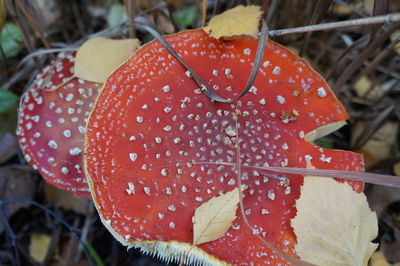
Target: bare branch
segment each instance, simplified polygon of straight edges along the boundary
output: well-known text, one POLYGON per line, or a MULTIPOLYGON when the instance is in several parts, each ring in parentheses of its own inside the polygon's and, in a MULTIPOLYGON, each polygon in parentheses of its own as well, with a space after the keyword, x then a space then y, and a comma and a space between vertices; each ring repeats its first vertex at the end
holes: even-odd
POLYGON ((371 17, 351 20, 336 22, 321 24, 307 26, 301 27, 297 27, 288 29, 284 29, 272 30, 268 32, 271 37, 284 35, 301 33, 328 30, 344 28, 375 24, 386 23, 392 23, 400 21, 400 13, 387 14, 389 15, 371 17))

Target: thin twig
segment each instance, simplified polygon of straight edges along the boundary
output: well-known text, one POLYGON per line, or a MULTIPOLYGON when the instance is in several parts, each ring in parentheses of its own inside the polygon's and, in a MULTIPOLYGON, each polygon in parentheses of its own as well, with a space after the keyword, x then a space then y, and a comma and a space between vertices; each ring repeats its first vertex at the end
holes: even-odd
MULTIPOLYGON (((333 178, 343 179, 353 181, 363 182, 368 183, 379 185, 394 187, 400 188, 400 177, 396 176, 380 174, 366 172, 362 172, 339 170, 313 169, 302 168, 292 167, 265 167, 250 165, 242 165, 243 168, 259 169, 262 170, 283 173, 287 174, 310 175, 319 176, 333 178)), ((197 162, 195 161, 191 164, 206 164, 225 165, 235 167, 236 164, 225 162, 197 162)), ((185 165, 188 163, 183 163, 180 165, 185 165)))
POLYGON ((253 64, 253 66, 246 85, 242 92, 236 98, 232 99, 226 99, 220 96, 205 82, 202 79, 194 70, 190 68, 182 58, 163 37, 157 30, 150 26, 146 24, 141 23, 137 23, 140 27, 148 32, 153 35, 155 39, 161 43, 175 58, 183 66, 188 70, 193 78, 202 90, 211 100, 211 101, 228 103, 233 102, 239 99, 245 95, 251 88, 254 82, 259 70, 264 54, 265 49, 268 39, 268 27, 265 20, 263 18, 262 25, 260 35, 255 58, 253 64))
MULTIPOLYGON (((39 25, 33 18, 31 14, 27 11, 25 7, 20 1, 21 0, 16 0, 18 1, 15 1, 19 8, 31 24, 33 29, 38 33, 43 44, 47 49, 51 49, 51 47, 47 41, 47 40, 43 31, 39 25)), ((50 55, 54 61, 55 57, 54 54, 50 53, 50 55)))
POLYGON ((400 21, 400 13, 387 14, 389 15, 371 17, 351 20, 321 24, 301 27, 297 27, 288 29, 284 29, 272 30, 268 32, 271 37, 302 33, 320 31, 345 28, 367 25, 385 23, 392 23, 400 21))
POLYGON ((202 17, 201 20, 201 27, 204 27, 206 20, 207 10, 208 4, 208 0, 203 0, 203 4, 201 12, 202 17))
POLYGON ((20 264, 21 266, 19 253, 17 245, 17 238, 12 228, 7 219, 6 210, 5 212, 4 205, 0 204, 0 217, 5 229, 9 235, 9 236, 11 239, 11 244, 13 249, 14 255, 15 260, 13 261, 13 265, 20 266, 20 264))
POLYGON ((136 38, 136 31, 134 22, 136 5, 136 0, 127 0, 128 19, 129 23, 129 37, 132 38, 136 38))

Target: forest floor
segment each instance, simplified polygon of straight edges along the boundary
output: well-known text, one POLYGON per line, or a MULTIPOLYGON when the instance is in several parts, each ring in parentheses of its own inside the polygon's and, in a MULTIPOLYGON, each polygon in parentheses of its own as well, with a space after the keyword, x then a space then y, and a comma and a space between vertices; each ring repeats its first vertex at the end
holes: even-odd
MULTIPOLYGON (((165 35, 181 30, 199 27, 201 20, 200 1, 178 0, 155 0, 149 1, 137 0, 132 9, 127 10, 128 1, 108 0, 75 0, 69 1, 47 0, 0 0, 0 207, 0 265, 166 265, 161 262, 134 249, 128 251, 114 239, 102 224, 91 202, 85 198, 77 198, 48 184, 25 161, 20 150, 16 133, 18 100, 37 74, 52 59, 49 52, 76 49, 78 44, 97 33, 116 38, 135 36, 144 43, 152 40, 152 36, 133 27, 125 26, 130 17, 146 20, 165 35)), ((349 113, 348 125, 329 135, 318 140, 317 144, 324 148, 348 150, 363 153, 368 172, 400 176, 400 136, 399 132, 400 110, 400 24, 388 23, 317 32, 310 34, 294 34, 272 38, 305 58, 328 82, 349 113)), ((239 4, 258 4, 267 7, 266 16, 270 29, 282 29, 315 24, 400 12, 400 3, 396 1, 363 0, 345 1, 335 0, 311 1, 301 0, 239 1, 210 1, 208 5, 207 21, 212 16, 239 4)), ((375 257, 385 258, 389 263, 400 263, 400 189, 390 187, 366 184, 365 191, 372 210, 376 211, 379 219, 379 235, 375 242, 380 243, 379 253, 375 257)))

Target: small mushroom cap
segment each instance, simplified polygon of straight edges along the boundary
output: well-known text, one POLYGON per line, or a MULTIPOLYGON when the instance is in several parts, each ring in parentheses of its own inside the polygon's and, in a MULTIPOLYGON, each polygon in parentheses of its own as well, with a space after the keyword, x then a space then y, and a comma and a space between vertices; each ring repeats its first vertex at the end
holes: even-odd
POLYGON ((89 82, 73 77, 73 69, 75 54, 67 54, 61 53, 53 64, 42 71, 36 78, 33 83, 23 96, 20 106, 19 115, 19 124, 17 132, 21 148, 27 162, 40 172, 46 181, 62 189, 72 192, 77 196, 85 196, 90 197, 89 189, 82 166, 83 147, 85 127, 90 108, 93 106, 100 87, 98 83, 89 82))
MULTIPOLYGON (((299 195, 303 177, 299 175, 286 175, 290 183, 270 178, 251 166, 277 166, 306 167, 308 163, 320 169, 364 170, 361 155, 350 152, 324 149, 313 145, 304 139, 307 133, 326 124, 346 120, 347 114, 324 80, 303 60, 275 42, 269 40, 259 73, 251 91, 235 103, 213 103, 202 92, 184 68, 158 42, 153 41, 139 49, 132 57, 109 77, 91 113, 87 127, 85 164, 94 202, 105 225, 121 243, 130 246, 141 247, 144 251, 157 254, 164 259, 178 261, 193 241, 193 216, 196 208, 211 198, 232 190, 237 186, 236 164, 238 155, 237 142, 240 147, 240 160, 242 164, 242 182, 248 187, 244 194, 244 210, 255 231, 250 231, 239 215, 223 238, 197 246, 189 255, 191 261, 213 263, 217 260, 231 264, 243 265, 288 264, 259 242, 257 234, 290 255, 296 256, 294 248, 296 238, 289 220, 296 215, 295 202, 299 195)), ((233 98, 245 87, 257 47, 257 40, 246 39, 228 41, 212 39, 200 29, 167 36, 167 40, 191 67, 222 96, 233 98)), ((363 183, 350 182, 357 192, 363 189, 363 183)))

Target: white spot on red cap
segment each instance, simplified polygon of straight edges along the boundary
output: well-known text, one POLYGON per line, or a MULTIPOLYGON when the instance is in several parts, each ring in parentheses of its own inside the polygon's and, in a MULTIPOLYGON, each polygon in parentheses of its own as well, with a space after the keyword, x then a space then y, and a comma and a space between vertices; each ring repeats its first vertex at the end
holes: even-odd
POLYGON ((166 85, 162 88, 163 92, 169 92, 170 91, 170 87, 167 85, 166 85))
POLYGON ((73 93, 69 93, 69 95, 68 93, 65 99, 67 101, 72 101, 74 97, 74 94, 73 93))
POLYGON ((273 190, 269 190, 268 193, 268 198, 272 200, 276 199, 275 198, 275 194, 273 190))
POLYGON ((70 149, 69 152, 70 154, 75 156, 81 154, 82 150, 81 148, 77 147, 70 149))
POLYGON ((144 187, 144 190, 145 194, 150 195, 151 194, 150 190, 151 191, 149 187, 144 187))
POLYGON ((137 153, 130 153, 129 156, 130 160, 134 162, 134 160, 135 162, 138 156, 137 153))
POLYGON ((169 205, 167 208, 169 211, 174 212, 176 211, 176 207, 173 205, 169 205))
POLYGON ((64 130, 63 133, 64 136, 68 138, 70 138, 72 134, 70 130, 64 130))
POLYGON ((327 92, 326 92, 325 88, 321 87, 317 89, 317 95, 322 98, 327 96, 327 92))
POLYGON ((55 142, 57 141, 51 140, 48 142, 48 146, 53 149, 57 149, 58 147, 57 143, 55 142))
POLYGON ((62 167, 61 170, 62 173, 65 174, 69 174, 70 171, 69 170, 67 167, 62 167))
POLYGON ((273 69, 272 74, 276 75, 280 74, 281 70, 282 69, 278 66, 277 66, 273 69))
POLYGON ((283 96, 279 95, 275 97, 277 98, 276 99, 280 104, 284 104, 286 101, 286 100, 283 96))

